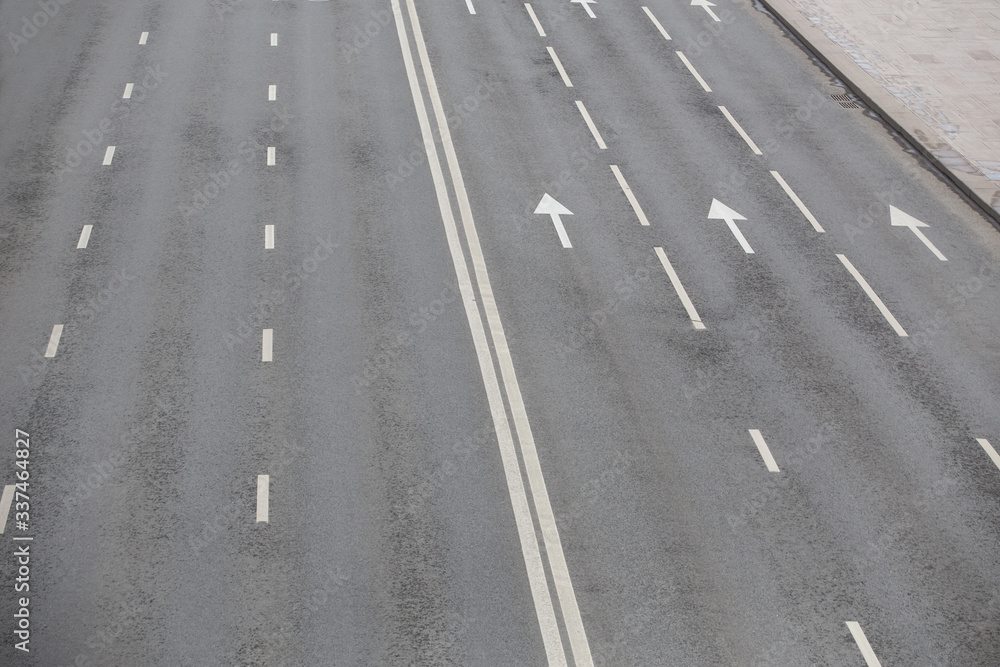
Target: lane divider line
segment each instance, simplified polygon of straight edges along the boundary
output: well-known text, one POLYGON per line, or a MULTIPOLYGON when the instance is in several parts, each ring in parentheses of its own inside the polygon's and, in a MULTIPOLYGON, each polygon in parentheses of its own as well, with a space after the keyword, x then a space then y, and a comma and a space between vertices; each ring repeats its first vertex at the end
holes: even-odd
POLYGON ((657 246, 654 249, 673 286, 696 330, 704 330, 706 328, 681 282, 678 275, 666 255, 662 247, 657 246))
POLYGON ((262 362, 273 362, 273 328, 262 329, 262 362))
POLYGON ((770 173, 784 190, 789 197, 796 205, 813 227, 817 233, 824 233, 824 230, 818 221, 777 171, 771 171, 770 173))
POLYGON ((684 54, 680 50, 675 52, 690 72, 700 84, 706 92, 712 92, 711 88, 707 84, 684 54))
POLYGON ((274 249, 274 224, 266 224, 265 227, 265 238, 264 245, 265 249, 274 249))
MULTIPOLYGON (((555 615, 529 506, 499 383, 457 228, 440 161, 419 85, 402 17, 399 0, 392 0, 399 40, 449 246, 490 405, 533 600, 549 666, 566 666, 566 656, 555 615)), ((483 306, 489 325, 512 413, 540 528, 576 664, 585 667, 593 665, 562 550, 523 405, 479 242, 460 169, 413 2, 406 0, 415 41, 456 196, 483 306)))
POLYGON ((762 155, 762 153, 758 147, 735 119, 725 106, 719 106, 719 108, 727 119, 740 135, 751 149, 756 155, 762 155))
POLYGON ((257 478, 256 509, 256 523, 262 522, 269 523, 269 475, 265 474, 259 474, 257 478))
POLYGON ((2 494, 0 494, 0 534, 4 533, 9 514, 10 506, 14 497, 15 485, 5 485, 3 488, 2 494))
POLYGON ((267 148, 267 157, 266 162, 267 166, 275 166, 275 147, 271 146, 267 148))
POLYGON ((274 32, 273 31, 270 35, 270 45, 275 48, 278 44, 278 33, 274 32))
POLYGON ((539 35, 545 38, 546 34, 541 25, 530 3, 525 2, 525 7, 539 35))
POLYGON ((749 429, 749 432, 769 472, 780 472, 780 471, 761 433, 759 429, 749 429))
POLYGON ((867 667, 881 667, 881 664, 874 652, 860 624, 854 621, 845 621, 859 649, 866 661, 867 667))
POLYGON ((582 101, 575 101, 578 108, 593 136, 599 148, 603 150, 608 149, 591 117, 585 107, 582 101))
POLYGON ((138 43, 140 45, 144 45, 147 43, 148 35, 150 33, 143 31, 145 32, 141 32, 140 37, 138 43))
POLYGON ((550 47, 546 47, 549 54, 555 64, 560 75, 566 87, 574 87, 568 76, 561 62, 555 52, 553 48, 549 46, 550 47))
POLYGON ((44 356, 47 358, 55 357, 63 329, 63 324, 55 324, 53 327, 44 356))
POLYGON ((105 155, 103 159, 102 165, 105 166, 111 165, 116 150, 116 146, 112 145, 108 145, 105 155))
POLYGON ((977 438, 977 441, 984 450, 995 465, 1000 469, 1000 456, 988 440, 981 438, 977 438))
POLYGON ((471 15, 475 15, 476 11, 473 5, 472 0, 466 0, 466 3, 469 11, 471 15))
POLYGON ((648 8, 649 7, 643 6, 642 9, 647 15, 665 39, 665 40, 672 41, 672 39, 664 28, 657 19, 648 8))
POLYGON ((126 83, 123 95, 123 99, 130 99, 131 97, 134 84, 132 83, 126 83))
POLYGON ((93 225, 89 224, 83 226, 76 248, 79 249, 83 249, 87 248, 93 225))
POLYGON ((614 174, 620 186, 632 207, 642 226, 649 226, 649 222, 644 212, 634 194, 624 178, 618 166, 616 165, 609 165, 614 174))
POLYGON ((271 84, 268 88, 268 101, 276 101, 276 84, 271 84))
POLYGON ((849 260, 842 254, 837 254, 837 256, 873 302, 878 308, 884 317, 900 337, 908 337, 908 335, 882 301, 849 260))

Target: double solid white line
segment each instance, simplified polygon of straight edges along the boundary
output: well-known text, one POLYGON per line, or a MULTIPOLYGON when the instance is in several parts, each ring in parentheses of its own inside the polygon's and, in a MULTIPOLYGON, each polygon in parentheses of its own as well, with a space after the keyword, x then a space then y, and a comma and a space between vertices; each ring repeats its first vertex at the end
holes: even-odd
POLYGON ((391 0, 403 59, 450 251, 479 363, 495 428, 518 533, 548 664, 554 666, 568 665, 536 534, 536 528, 525 488, 504 400, 505 395, 512 415, 533 505, 575 665, 592 667, 593 661, 560 540, 530 426, 490 282, 462 175, 413 0, 406 0, 411 29, 458 207, 479 293, 477 297, 461 242, 442 166, 416 69, 399 0, 391 0), (486 326, 493 343, 503 385, 497 377, 495 363, 487 338, 486 326), (480 303, 486 316, 486 325, 479 310, 480 303))

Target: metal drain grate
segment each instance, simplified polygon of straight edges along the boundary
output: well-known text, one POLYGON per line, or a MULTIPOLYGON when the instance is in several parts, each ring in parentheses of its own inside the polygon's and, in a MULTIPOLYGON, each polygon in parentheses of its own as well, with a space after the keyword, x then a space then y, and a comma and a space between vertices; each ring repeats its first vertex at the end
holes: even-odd
POLYGON ((850 96, 846 94, 840 94, 836 95, 831 95, 832 99, 836 101, 844 108, 862 108, 855 102, 854 102, 850 96))

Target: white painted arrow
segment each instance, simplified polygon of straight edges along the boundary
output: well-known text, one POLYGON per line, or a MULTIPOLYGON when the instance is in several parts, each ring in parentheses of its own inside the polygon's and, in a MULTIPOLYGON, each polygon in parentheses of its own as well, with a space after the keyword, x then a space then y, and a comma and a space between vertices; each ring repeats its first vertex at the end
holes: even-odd
POLYGON ((559 215, 573 215, 573 213, 545 192, 534 212, 536 214, 550 215, 558 235, 564 248, 572 248, 571 244, 559 215))
POLYGON ((691 0, 691 6, 702 6, 715 22, 720 22, 720 18, 709 8, 716 5, 708 0, 691 0))
POLYGON ((572 3, 582 4, 587 13, 590 18, 596 18, 595 14, 589 5, 596 3, 596 0, 571 0, 571 4, 572 3))
POLYGON ((947 261, 947 259, 926 237, 920 230, 921 227, 929 227, 929 225, 900 210, 894 206, 890 206, 890 217, 892 226, 902 226, 909 227, 914 234, 942 261, 947 261))
POLYGON ((754 250, 750 246, 735 222, 737 220, 746 220, 746 218, 737 212, 713 198, 708 219, 722 219, 726 221, 731 231, 747 254, 754 254, 754 250))

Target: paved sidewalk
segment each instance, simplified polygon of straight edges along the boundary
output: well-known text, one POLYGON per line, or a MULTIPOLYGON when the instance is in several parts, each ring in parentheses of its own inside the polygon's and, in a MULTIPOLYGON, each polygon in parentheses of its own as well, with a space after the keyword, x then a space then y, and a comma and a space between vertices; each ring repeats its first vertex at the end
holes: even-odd
POLYGON ((994 212, 994 217, 1000 220, 1000 0, 761 0, 841 77, 934 161, 951 174, 961 188, 994 212))

